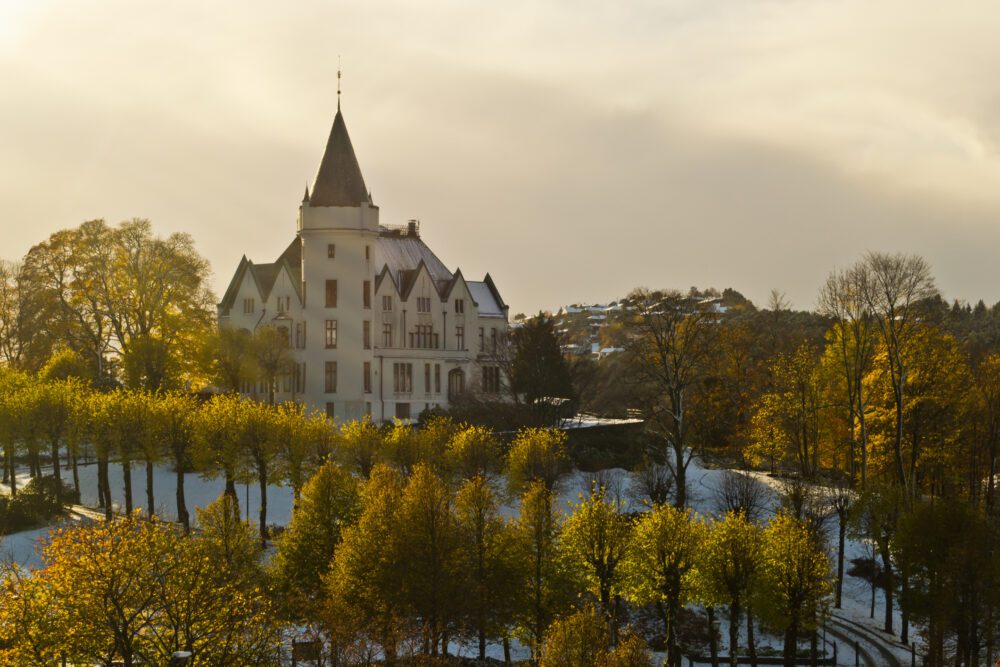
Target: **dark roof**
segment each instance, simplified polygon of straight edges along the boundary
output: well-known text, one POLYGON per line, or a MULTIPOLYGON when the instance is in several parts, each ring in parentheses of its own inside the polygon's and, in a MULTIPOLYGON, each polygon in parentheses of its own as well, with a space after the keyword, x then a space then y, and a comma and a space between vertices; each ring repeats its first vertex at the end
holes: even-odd
POLYGON ((275 262, 263 264, 255 264, 247 259, 244 255, 230 284, 222 300, 219 305, 223 315, 227 315, 234 304, 238 290, 245 272, 249 271, 257 286, 261 297, 265 302, 268 298, 282 267, 286 267, 291 277, 291 282, 301 300, 301 241, 297 236, 275 262))
POLYGON ((309 202, 311 206, 329 206, 356 207, 364 203, 370 203, 370 199, 342 114, 338 108, 321 164, 319 168, 309 202))

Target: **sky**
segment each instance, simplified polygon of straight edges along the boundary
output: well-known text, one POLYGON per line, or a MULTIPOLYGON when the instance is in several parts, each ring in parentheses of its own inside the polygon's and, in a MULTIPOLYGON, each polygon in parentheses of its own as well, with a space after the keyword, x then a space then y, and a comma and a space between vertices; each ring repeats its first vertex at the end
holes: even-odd
POLYGON ((514 315, 579 302, 607 302, 635 288, 734 287, 762 306, 777 288, 798 308, 811 309, 826 275, 872 251, 919 253, 929 261, 946 299, 1000 301, 1000 43, 1000 4, 991 1, 887 0, 509 0, 498 4, 454 0, 276 1, 0 0, 0 257, 14 261, 50 233, 92 219, 149 218, 158 234, 188 232, 213 268, 212 285, 221 296, 242 254, 257 262, 273 262, 294 236, 298 202, 316 174, 336 108, 338 56, 342 63, 342 107, 359 161, 384 225, 420 219, 423 238, 447 265, 474 280, 490 272, 514 315))

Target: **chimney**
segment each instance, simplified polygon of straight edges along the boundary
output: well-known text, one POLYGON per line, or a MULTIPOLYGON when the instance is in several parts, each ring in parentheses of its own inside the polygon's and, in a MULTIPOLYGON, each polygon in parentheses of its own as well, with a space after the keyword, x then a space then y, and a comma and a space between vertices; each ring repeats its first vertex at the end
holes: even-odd
POLYGON ((419 220, 409 220, 407 226, 407 237, 419 238, 419 220))

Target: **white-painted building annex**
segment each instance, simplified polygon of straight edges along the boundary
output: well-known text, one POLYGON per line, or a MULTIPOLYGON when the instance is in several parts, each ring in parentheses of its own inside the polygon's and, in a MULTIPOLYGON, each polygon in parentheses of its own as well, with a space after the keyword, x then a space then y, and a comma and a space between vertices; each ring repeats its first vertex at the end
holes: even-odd
MULTIPOLYGON (((376 421, 415 419, 426 407, 448 407, 450 399, 465 391, 500 392, 501 372, 494 355, 507 330, 507 308, 488 273, 482 281, 466 281, 460 270, 450 271, 421 239, 419 224, 415 220, 399 226, 382 225, 363 178, 339 106, 311 194, 308 189, 300 206, 295 237, 274 263, 257 264, 243 256, 218 308, 220 326, 253 331, 264 326, 273 326, 286 338, 295 362, 277 384, 276 401, 298 400, 341 421, 371 416, 376 421)), ((266 396, 266 387, 247 385, 246 393, 266 396)))

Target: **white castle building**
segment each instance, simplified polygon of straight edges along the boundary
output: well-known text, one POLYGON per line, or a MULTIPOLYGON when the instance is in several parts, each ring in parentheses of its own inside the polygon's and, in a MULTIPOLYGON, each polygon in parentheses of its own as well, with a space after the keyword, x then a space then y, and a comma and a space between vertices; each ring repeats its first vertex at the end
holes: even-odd
MULTIPOLYGON (((276 401, 300 401, 339 420, 354 420, 370 414, 375 421, 415 419, 425 407, 447 407, 450 399, 465 391, 499 392, 501 377, 494 353, 508 326, 508 310, 488 273, 482 281, 467 281, 457 268, 453 274, 420 238, 419 222, 411 221, 401 226, 382 225, 363 178, 338 104, 338 109, 311 195, 308 189, 300 206, 295 238, 274 263, 257 264, 243 257, 218 309, 219 326, 251 331, 271 325, 285 336, 294 358, 293 368, 278 381, 276 401)), ((247 385, 245 393, 267 396, 266 387, 247 385)))

